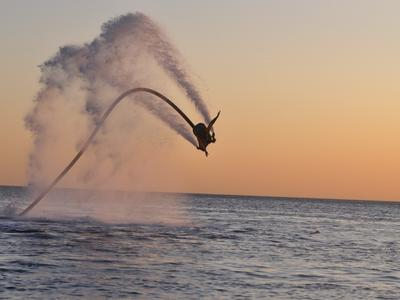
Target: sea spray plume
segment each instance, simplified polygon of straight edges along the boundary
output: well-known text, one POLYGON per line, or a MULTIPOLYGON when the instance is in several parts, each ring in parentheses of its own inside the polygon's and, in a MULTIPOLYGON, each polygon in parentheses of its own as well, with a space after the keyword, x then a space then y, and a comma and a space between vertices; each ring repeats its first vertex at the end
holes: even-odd
MULTIPOLYGON (((164 66, 168 57, 176 67, 170 69, 175 71, 166 72, 170 75, 175 73, 181 77, 179 84, 189 84, 189 91, 196 91, 187 79, 186 72, 180 71, 179 59, 173 57, 174 51, 165 51, 161 49, 174 49, 168 42, 165 46, 164 36, 152 22, 149 18, 139 13, 119 17, 103 25, 101 35, 89 43, 79 46, 69 46, 61 47, 58 53, 41 66, 41 89, 36 98, 34 107, 26 118, 26 125, 34 134, 34 148, 30 157, 29 179, 31 183, 46 183, 56 171, 56 166, 52 166, 52 161, 56 160, 60 152, 79 148, 89 133, 96 125, 102 113, 114 98, 123 91, 134 86, 160 86, 163 73, 159 72, 158 65, 164 66), (69 129, 67 134, 65 128, 69 129)), ((175 113, 155 100, 141 95, 134 98, 179 134, 195 145, 195 141, 189 127, 178 118, 175 113)), ((115 118, 116 126, 107 126, 103 133, 110 135, 128 134, 129 126, 124 125, 129 122, 131 129, 137 125, 131 115, 120 110, 115 118)), ((120 157, 119 161, 125 161, 125 153, 120 152, 118 145, 99 143, 98 146, 108 150, 113 154, 108 157, 120 157)), ((122 135, 121 142, 125 140, 122 135)))
MULTIPOLYGON (((97 70, 91 74, 92 82, 106 82, 119 91, 127 90, 133 86, 138 86, 151 85, 154 78, 145 78, 132 83, 133 76, 132 71, 138 72, 142 71, 141 76, 148 74, 147 68, 154 63, 154 54, 148 52, 149 48, 160 39, 161 31, 155 31, 150 35, 145 28, 147 23, 152 24, 151 20, 140 13, 122 15, 102 25, 102 32, 99 38, 90 45, 91 55, 99 53, 98 48, 102 47, 107 49, 105 52, 107 64, 113 63, 110 67, 114 68, 114 72, 110 72, 108 67, 105 72, 99 73, 95 63, 99 60, 95 60, 89 68, 97 70), (136 57, 135 67, 131 65, 133 61, 133 56, 136 57), (132 47, 133 42, 136 46, 132 47)), ((171 113, 165 103, 148 95, 142 95, 136 100, 144 107, 163 121, 172 129, 174 130, 195 146, 196 142, 191 132, 175 113, 171 113)), ((98 101, 100 95, 93 95, 88 102, 98 101)), ((178 63, 176 58, 170 57, 178 63)), ((104 57, 100 56, 100 62, 104 57)), ((186 83, 190 86, 190 81, 186 83)), ((192 84, 193 91, 195 89, 192 84)))
POLYGON ((166 71, 186 93, 186 95, 190 98, 206 121, 208 124, 211 120, 210 113, 205 103, 201 97, 199 92, 189 80, 185 70, 178 66, 178 62, 173 54, 174 54, 174 51, 166 41, 159 40, 157 44, 152 49, 155 57, 159 63, 166 71))
POLYGON ((202 115, 208 124, 211 120, 210 114, 206 104, 202 98, 199 92, 190 79, 190 77, 181 62, 180 55, 178 51, 168 40, 159 27, 155 24, 147 17, 143 16, 146 21, 147 28, 150 35, 158 33, 158 39, 155 39, 153 44, 150 49, 158 62, 164 69, 176 82, 185 92, 186 94, 191 100, 202 115))
POLYGON ((185 92, 188 97, 194 104, 196 108, 204 118, 207 123, 211 122, 210 114, 206 104, 195 86, 191 81, 190 77, 183 64, 181 56, 178 50, 174 47, 160 27, 148 17, 140 12, 135 14, 128 14, 110 21, 103 26, 104 33, 103 37, 110 33, 113 37, 120 27, 123 27, 125 32, 133 28, 137 28, 143 37, 143 40, 146 40, 148 49, 152 54, 158 63, 165 71, 178 85, 185 92))
MULTIPOLYGON (((124 17, 121 17, 121 28, 114 29, 110 35, 107 26, 103 26, 103 32, 100 37, 84 47, 62 47, 57 55, 45 63, 42 68, 42 73, 47 74, 46 78, 50 78, 51 82, 46 82, 46 85, 53 85, 54 78, 59 78, 59 66, 66 74, 67 80, 71 80, 75 77, 81 78, 84 82, 82 86, 86 93, 86 109, 91 115, 95 123, 98 119, 106 106, 119 93, 134 86, 149 85, 153 84, 152 80, 146 75, 152 67, 144 47, 145 42, 141 41, 139 27, 136 22, 132 23, 130 32, 124 29, 124 17)), ((143 95, 135 100, 140 103, 174 130, 194 145, 195 140, 185 124, 158 99, 151 99, 143 95)), ((56 83, 57 86, 64 87, 66 83, 56 83)))

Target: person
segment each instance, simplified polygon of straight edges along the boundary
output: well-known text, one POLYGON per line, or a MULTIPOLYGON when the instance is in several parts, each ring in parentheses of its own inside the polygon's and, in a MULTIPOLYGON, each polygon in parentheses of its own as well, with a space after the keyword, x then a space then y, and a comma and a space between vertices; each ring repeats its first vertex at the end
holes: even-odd
POLYGON ((213 130, 213 126, 220 114, 220 112, 218 112, 217 116, 213 119, 210 122, 208 126, 207 126, 203 123, 199 123, 194 126, 193 128, 193 132, 196 137, 198 141, 198 145, 197 149, 198 149, 205 152, 206 156, 208 156, 208 153, 206 149, 207 147, 210 143, 214 143, 216 142, 215 133, 213 130))

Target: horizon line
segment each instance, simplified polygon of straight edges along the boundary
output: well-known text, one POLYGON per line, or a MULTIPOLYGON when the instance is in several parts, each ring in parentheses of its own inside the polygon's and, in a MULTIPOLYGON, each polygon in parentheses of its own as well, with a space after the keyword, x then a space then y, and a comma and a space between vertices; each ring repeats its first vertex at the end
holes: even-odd
MULTIPOLYGON (((173 194, 178 194, 195 195, 204 196, 241 197, 264 198, 272 198, 280 200, 288 200, 292 199, 297 200, 314 200, 333 201, 337 201, 370 202, 400 203, 400 199, 398 200, 372 199, 348 198, 336 198, 326 197, 304 196, 295 196, 273 195, 265 195, 243 194, 233 194, 217 193, 183 192, 177 192, 155 191, 145 191, 121 190, 101 189, 97 189, 98 191, 119 192, 145 193, 173 194)), ((13 188, 17 187, 24 188, 29 188, 29 185, 20 185, 0 184, 0 187, 6 187, 13 188)), ((92 190, 87 188, 85 188, 59 187, 55 187, 55 189, 78 190, 92 190)))

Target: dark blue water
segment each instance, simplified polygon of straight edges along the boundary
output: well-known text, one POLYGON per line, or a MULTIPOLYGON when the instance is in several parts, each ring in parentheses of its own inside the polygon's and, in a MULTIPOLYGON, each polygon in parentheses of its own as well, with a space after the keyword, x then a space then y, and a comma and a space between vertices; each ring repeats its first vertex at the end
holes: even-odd
MULTIPOLYGON (((41 299, 45 298, 56 299, 76 298, 95 299, 113 298, 168 299, 366 299, 400 299, 400 203, 258 198, 251 197, 182 195, 182 202, 174 208, 181 213, 168 216, 178 218, 181 222, 163 222, 149 215, 137 221, 136 216, 130 224, 125 217, 122 223, 107 224, 94 219, 86 207, 83 214, 75 218, 71 211, 82 208, 82 200, 74 207, 67 207, 69 218, 59 219, 41 217, 29 218, 16 218, 4 217, 0 219, 0 298, 41 299)), ((30 199, 25 189, 1 187, 0 192, 0 208, 11 202, 20 207, 30 199)))

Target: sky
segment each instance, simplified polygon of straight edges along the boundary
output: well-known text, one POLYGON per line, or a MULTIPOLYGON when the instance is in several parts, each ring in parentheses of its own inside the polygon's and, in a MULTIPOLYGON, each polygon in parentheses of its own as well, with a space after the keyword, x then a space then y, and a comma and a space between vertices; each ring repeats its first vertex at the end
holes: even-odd
MULTIPOLYGON (((90 41, 99 34, 101 25, 113 17, 130 12, 142 11, 160 24, 182 54, 198 82, 213 115, 221 110, 221 116, 216 125, 217 143, 210 146, 208 158, 177 136, 173 146, 173 153, 160 157, 160 166, 173 171, 176 178, 154 188, 160 190, 187 192, 354 199, 400 200, 400 185, 398 181, 400 169, 400 84, 400 19, 398 15, 400 1, 347 0, 343 1, 177 1, 16 1, 0 0, 0 64, 0 142, 0 185, 27 185, 27 166, 33 140, 31 134, 24 126, 23 118, 32 107, 32 102, 39 89, 40 70, 38 66, 56 53, 60 46, 68 44, 80 44, 90 41)), ((65 151, 60 154, 66 161, 76 153, 65 151)))

